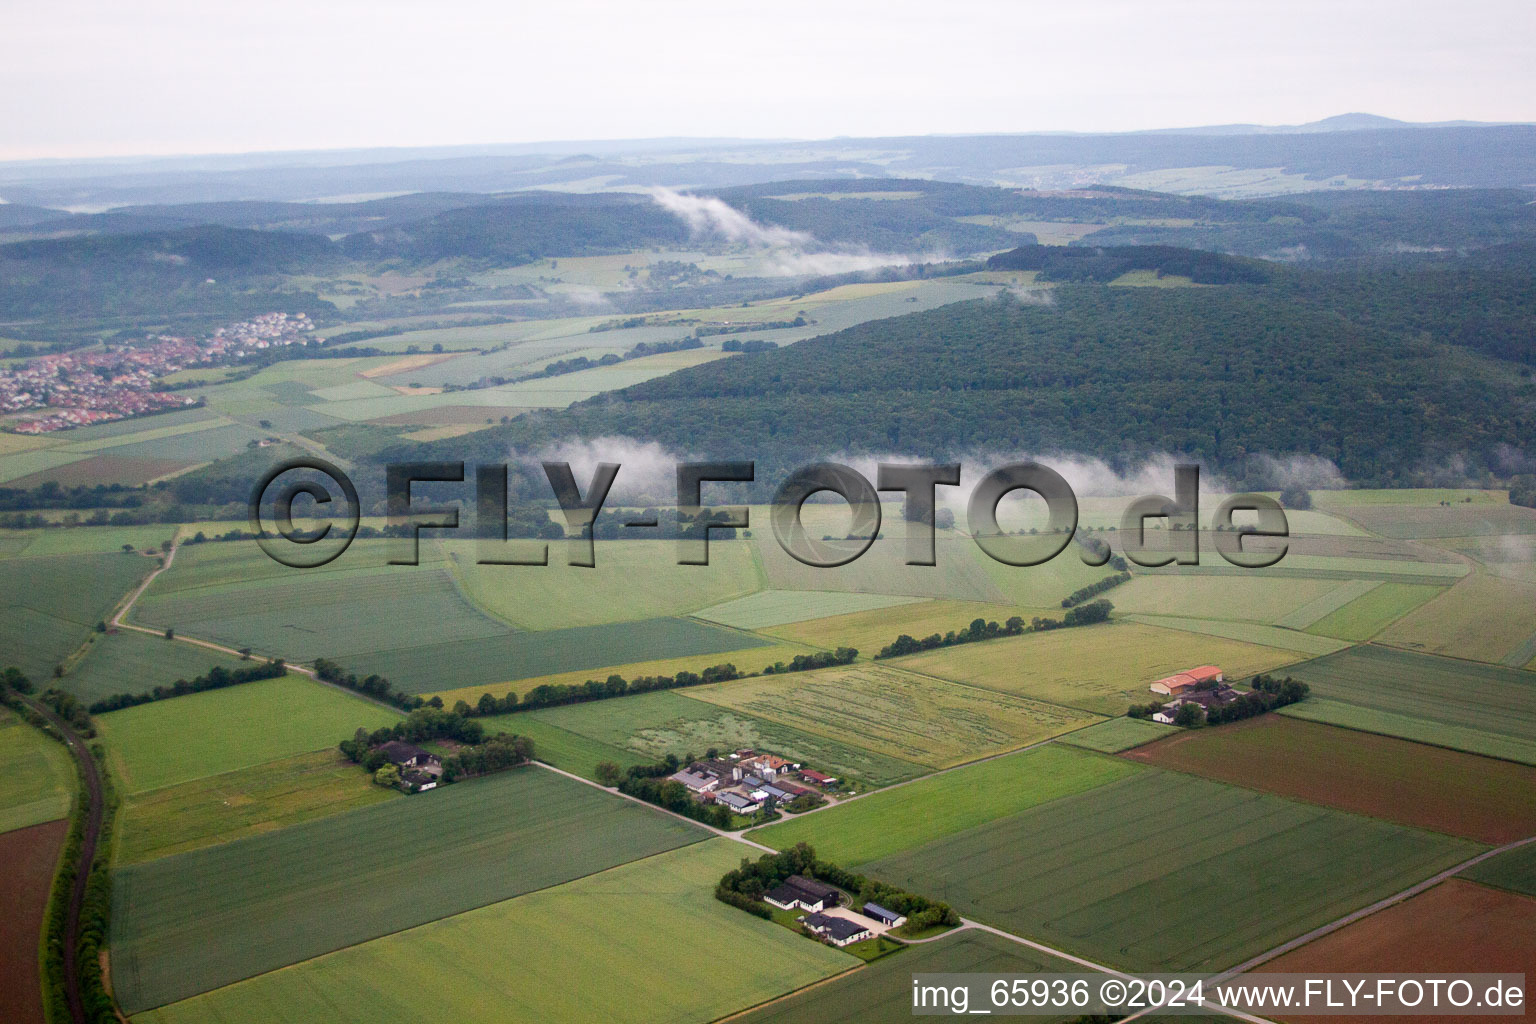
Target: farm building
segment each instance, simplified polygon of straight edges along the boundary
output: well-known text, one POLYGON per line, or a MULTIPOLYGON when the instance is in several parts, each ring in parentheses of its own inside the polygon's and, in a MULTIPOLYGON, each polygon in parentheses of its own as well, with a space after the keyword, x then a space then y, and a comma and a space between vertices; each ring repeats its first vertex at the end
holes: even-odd
POLYGON ((418 769, 409 769, 402 773, 400 784, 400 788, 408 793, 416 793, 428 791, 436 788, 438 784, 437 776, 418 769))
POLYGON ((791 875, 783 883, 763 895, 763 899, 772 905, 785 910, 798 908, 817 913, 831 906, 837 906, 841 899, 841 892, 834 887, 799 875, 791 875))
POLYGON ((671 775, 670 779, 681 783, 694 794, 703 794, 712 792, 719 787, 720 779, 714 776, 690 769, 686 769, 671 775))
POLYGON ((1220 667, 1207 665, 1195 668, 1150 683, 1151 692, 1169 695, 1176 695, 1194 690, 1203 685, 1218 684, 1224 682, 1224 675, 1220 667))
POLYGON ((401 741, 389 741, 378 748, 390 763, 399 767, 403 770, 413 768, 434 775, 441 774, 441 763, 437 755, 412 744, 401 741))
POLYGON ((867 902, 863 908, 863 914, 892 928, 899 927, 905 923, 907 919, 905 915, 899 914, 873 902, 867 902))
POLYGON ((818 771, 808 769, 800 770, 801 777, 805 780, 820 786, 829 786, 834 785, 838 782, 837 778, 826 775, 818 771))
POLYGON ((807 930, 837 946, 842 947, 872 937, 872 932, 866 927, 843 917, 834 917, 818 913, 813 913, 799 919, 807 930))
POLYGON ((1237 700, 1242 694, 1229 686, 1219 685, 1214 689, 1184 692, 1166 704, 1152 716, 1154 721, 1165 724, 1173 724, 1179 709, 1186 704, 1196 704, 1207 710, 1216 707, 1223 707, 1237 700))

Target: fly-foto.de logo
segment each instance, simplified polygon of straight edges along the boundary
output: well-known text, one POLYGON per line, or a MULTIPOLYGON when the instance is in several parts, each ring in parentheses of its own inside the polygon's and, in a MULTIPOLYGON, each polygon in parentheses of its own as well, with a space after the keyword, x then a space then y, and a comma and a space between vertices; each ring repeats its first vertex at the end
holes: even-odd
MULTIPOLYGON (((941 488, 961 486, 961 464, 880 463, 874 483, 850 466, 827 462, 800 467, 782 480, 766 512, 775 540, 787 554, 809 567, 837 567, 858 560, 880 538, 882 493, 902 495, 906 565, 935 566, 941 488), (801 515, 808 499, 823 494, 840 496, 853 517, 845 539, 814 538, 801 515)), ((549 540, 510 537, 507 464, 477 464, 470 480, 464 462, 396 463, 384 467, 386 535, 398 539, 389 564, 418 565, 420 530, 457 531, 464 527, 461 504, 474 508, 466 534, 475 538, 478 564, 549 565, 549 540), (411 496, 414 484, 463 486, 456 505, 420 506, 411 496)), ((1048 466, 1031 460, 990 469, 973 488, 965 508, 964 530, 988 556, 1009 566, 1032 567, 1052 560, 1077 539, 1080 559, 1090 566, 1105 565, 1114 555, 1104 539, 1078 534, 1079 504, 1066 478, 1048 466), (999 525, 999 506, 1005 497, 1023 490, 1044 501, 1045 527, 1008 532, 999 525)), ((297 568, 320 567, 340 556, 359 534, 361 504, 356 486, 340 468, 319 458, 299 458, 276 465, 255 484, 249 502, 250 523, 263 550, 276 561, 297 568), (299 529, 293 521, 302 498, 310 512, 337 512, 317 528, 299 529)), ((1180 463, 1173 472, 1174 496, 1148 494, 1132 500, 1121 515, 1117 539, 1122 555, 1141 566, 1200 565, 1199 466, 1180 463), (1148 542, 1150 529, 1167 524, 1156 545, 1148 542)), ((676 465, 675 538, 679 565, 708 565, 711 533, 751 529, 753 509, 744 504, 703 504, 703 489, 756 483, 756 463, 744 462, 681 462, 676 465)), ((1289 525, 1281 503, 1263 493, 1226 496, 1205 528, 1219 557, 1240 568, 1264 568, 1280 562, 1288 549, 1289 525), (1263 547, 1246 543, 1263 537, 1263 547)), ((566 525, 569 566, 596 566, 594 527, 623 468, 620 463, 599 463, 584 488, 567 462, 542 462, 542 470, 566 525)), ((664 529, 661 517, 651 510, 622 519, 621 526, 640 535, 664 529)))

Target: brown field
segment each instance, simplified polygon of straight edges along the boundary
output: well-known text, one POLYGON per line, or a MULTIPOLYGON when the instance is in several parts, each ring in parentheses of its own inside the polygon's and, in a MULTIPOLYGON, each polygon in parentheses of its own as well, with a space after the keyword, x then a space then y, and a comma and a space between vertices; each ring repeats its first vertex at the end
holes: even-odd
POLYGON ((1389 820, 1498 845, 1536 833, 1536 767, 1271 714, 1226 726, 1181 732, 1120 755, 1132 760, 1389 820))
MULTIPOLYGON (((1264 973, 1398 973, 1431 972, 1529 973, 1536 960, 1536 900, 1453 878, 1413 898, 1379 912, 1262 965, 1257 970, 1264 973)), ((1485 1022, 1509 1017, 1435 1015, 1411 1017, 1383 1016, 1287 1016, 1283 1020, 1323 1024, 1446 1021, 1485 1022)))
POLYGON ((34 487, 48 480, 54 480, 65 486, 101 484, 105 485, 120 484, 133 487, 196 464, 188 460, 176 459, 135 458, 110 455, 97 455, 76 462, 30 475, 7 483, 7 487, 34 487))
POLYGON ((405 356, 399 359, 363 371, 358 375, 364 378, 376 378, 423 368, 453 357, 454 353, 424 353, 405 356))
POLYGON ((6 923, 0 931, 0 962, 6 966, 0 973, 0 1019, 10 1024, 43 1024, 44 1018, 37 951, 52 879, 69 824, 65 819, 0 834, 0 863, 6 866, 0 873, 0 919, 6 923))

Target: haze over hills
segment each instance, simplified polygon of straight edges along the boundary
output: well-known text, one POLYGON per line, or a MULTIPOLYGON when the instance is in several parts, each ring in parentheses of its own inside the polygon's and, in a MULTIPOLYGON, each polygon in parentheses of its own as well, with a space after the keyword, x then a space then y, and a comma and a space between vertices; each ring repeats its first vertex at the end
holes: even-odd
POLYGON ((0 200, 73 211, 100 211, 130 205, 248 200, 289 201, 351 200, 427 190, 493 192, 535 188, 582 192, 670 187, 719 188, 791 179, 907 177, 1041 189, 1071 188, 1095 183, 1229 197, 1275 195, 1323 188, 1513 186, 1536 185, 1536 125, 1459 122, 1419 124, 1353 112, 1297 126, 1224 125, 1112 134, 1046 133, 799 140, 669 139, 281 153, 78 161, 28 161, 0 165, 0 200))

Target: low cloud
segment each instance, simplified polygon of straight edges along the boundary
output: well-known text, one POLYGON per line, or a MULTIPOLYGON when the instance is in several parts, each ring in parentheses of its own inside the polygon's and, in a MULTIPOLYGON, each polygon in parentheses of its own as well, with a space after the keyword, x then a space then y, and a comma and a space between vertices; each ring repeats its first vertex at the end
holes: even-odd
POLYGON ((810 233, 759 223, 718 198, 694 195, 657 186, 649 191, 653 201, 685 222, 693 236, 705 239, 711 238, 761 251, 768 276, 828 276, 938 260, 943 258, 936 254, 920 258, 902 254, 875 253, 862 246, 829 246, 821 243, 810 233))

